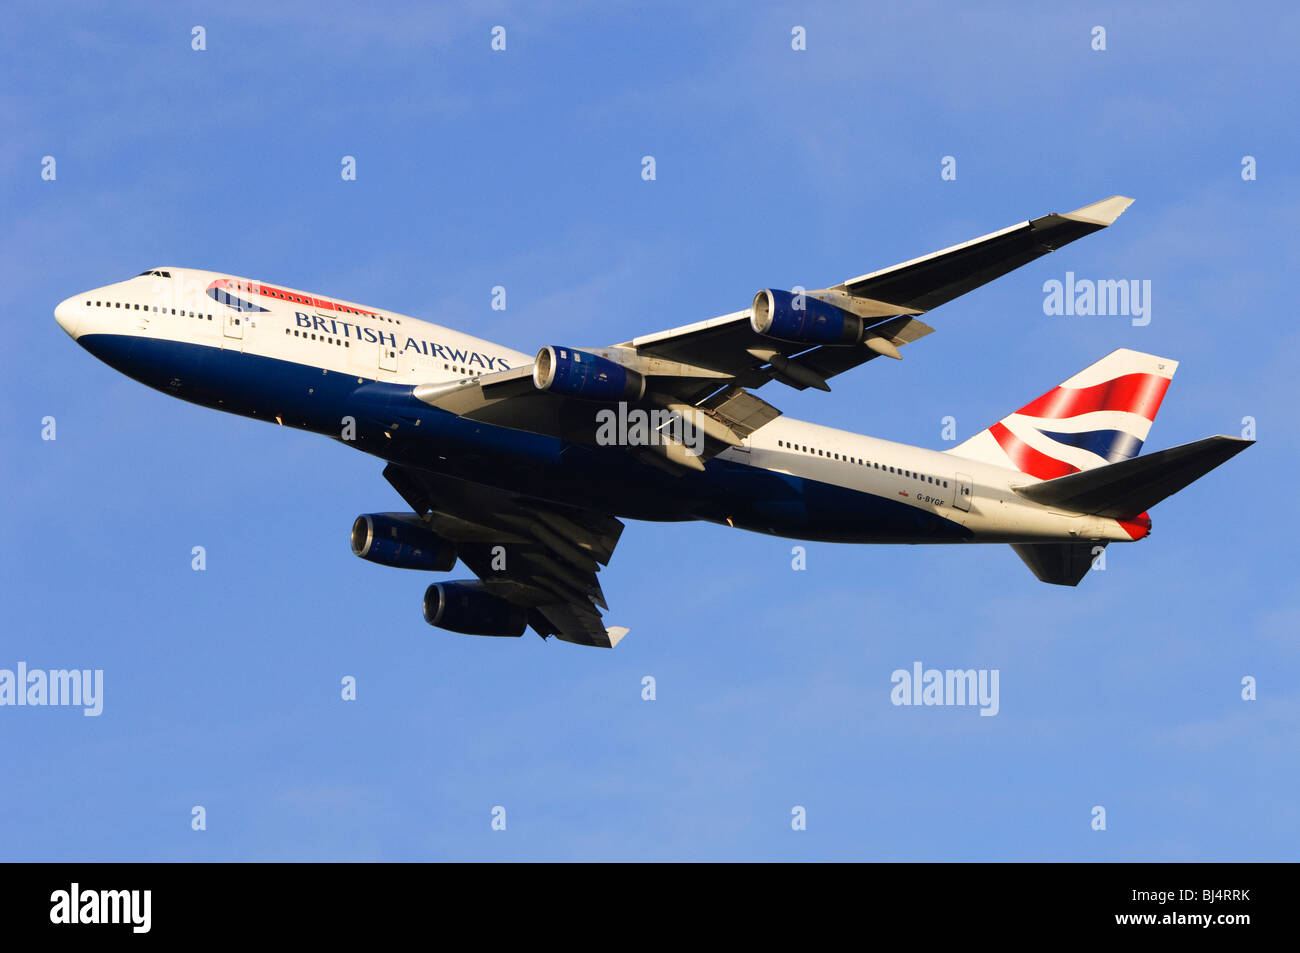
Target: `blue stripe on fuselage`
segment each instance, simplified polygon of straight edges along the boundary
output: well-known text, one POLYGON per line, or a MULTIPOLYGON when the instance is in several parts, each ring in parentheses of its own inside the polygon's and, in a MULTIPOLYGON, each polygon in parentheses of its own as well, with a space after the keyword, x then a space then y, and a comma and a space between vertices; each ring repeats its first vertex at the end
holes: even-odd
POLYGON ((230 307, 236 311, 247 312, 258 312, 269 313, 269 309, 264 308, 238 297, 220 288, 209 288, 206 293, 215 300, 230 307))
POLYGON ((345 416, 355 419, 355 447, 383 459, 560 502, 631 518, 657 521, 702 519, 780 536, 821 541, 943 542, 971 537, 971 532, 955 521, 897 500, 720 458, 709 460, 705 470, 671 474, 638 462, 624 450, 571 444, 554 437, 467 420, 414 399, 412 386, 388 383, 293 362, 204 345, 140 337, 98 334, 81 336, 77 342, 108 365, 157 390, 202 405, 260 419, 280 418, 285 424, 340 439, 345 416))

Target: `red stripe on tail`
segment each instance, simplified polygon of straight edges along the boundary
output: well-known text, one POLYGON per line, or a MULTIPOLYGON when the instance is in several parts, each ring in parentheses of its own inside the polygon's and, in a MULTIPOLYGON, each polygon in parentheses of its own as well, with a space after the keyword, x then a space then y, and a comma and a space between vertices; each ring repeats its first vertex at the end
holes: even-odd
POLYGON ((1020 472, 1045 480, 1079 472, 1079 468, 1046 455, 1027 444, 1002 424, 998 423, 990 427, 989 431, 1020 472))
POLYGON ((1019 410, 1018 414, 1054 419, 1068 418, 1095 411, 1108 410, 1134 413, 1153 421, 1170 383, 1169 378, 1151 374, 1129 374, 1090 387, 1080 388, 1057 387, 1019 410))

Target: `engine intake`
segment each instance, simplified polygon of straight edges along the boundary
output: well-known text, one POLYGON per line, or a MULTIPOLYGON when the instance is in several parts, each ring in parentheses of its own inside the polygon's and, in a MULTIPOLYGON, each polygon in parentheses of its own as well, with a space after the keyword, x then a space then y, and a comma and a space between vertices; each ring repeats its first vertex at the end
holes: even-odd
POLYGON ((483 590, 482 583, 475 581, 452 581, 431 584, 426 590, 423 601, 423 614, 426 622, 432 626, 464 634, 499 637, 520 637, 526 626, 526 609, 483 590))
POLYGON ((388 513, 384 514, 364 514, 356 518, 351 531, 351 546, 353 554, 369 561, 396 568, 444 572, 453 568, 457 559, 456 544, 445 539, 418 523, 410 522, 419 518, 408 515, 388 513))
POLYGON ((548 346, 540 349, 535 362, 533 380, 537 389, 575 398, 602 401, 637 401, 645 395, 645 382, 642 375, 606 358, 570 348, 548 346))
POLYGON ((765 289, 756 294, 751 309, 751 326, 756 333, 782 341, 814 345, 852 345, 862 341, 865 327, 863 319, 812 296, 773 289, 765 289))

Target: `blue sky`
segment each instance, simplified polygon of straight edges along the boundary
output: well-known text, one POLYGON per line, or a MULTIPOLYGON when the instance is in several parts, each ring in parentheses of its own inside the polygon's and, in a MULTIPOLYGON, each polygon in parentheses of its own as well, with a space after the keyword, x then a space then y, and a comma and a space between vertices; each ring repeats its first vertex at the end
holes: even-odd
POLYGON ((378 17, 347 4, 20 4, 2 38, 4 354, 0 486, 8 502, 0 666, 103 668, 105 712, 0 707, 0 858, 25 860, 560 859, 1295 860, 1299 838, 1296 550, 1296 333, 1289 280, 1298 257, 1296 11, 1291 5, 918 4, 895 10, 850 3, 661 5, 654 14, 614 4, 414 4, 378 17), (954 416, 961 440, 1119 346, 1181 360, 1149 449, 1257 425, 1259 444, 1154 511, 1151 539, 1108 551, 1107 568, 1069 591, 1037 583, 1009 548, 807 546, 807 571, 791 570, 791 543, 709 525, 630 524, 603 580, 612 622, 633 630, 615 651, 459 636, 426 627, 418 610, 426 578, 357 561, 346 541, 355 514, 400 506, 375 461, 332 442, 176 402, 118 375, 75 346, 52 320, 53 305, 72 294, 163 264, 224 270, 405 312, 530 351, 547 344, 600 345, 744 308, 759 287, 824 286, 1050 211, 1066 211, 1118 192, 1137 200, 1116 225, 930 314, 936 335, 835 381, 833 393, 763 390, 789 416, 938 448, 942 417, 954 416), (890 674, 919 660, 929 667, 998 669, 1001 712, 891 706, 890 674), (1152 281, 1152 320, 1044 316, 1042 283, 1066 274, 1152 281), (357 677, 358 700, 339 700, 342 676, 357 677), (357 181, 340 179, 342 156, 357 157, 357 181), (207 831, 190 830, 192 806, 207 808, 207 831), (508 289, 507 311, 489 309, 496 284, 508 289), (193 546, 207 548, 207 571, 190 570, 193 546), (493 26, 506 27, 507 50, 490 51, 493 26), (1245 675, 1258 679, 1258 700, 1239 697, 1245 675), (655 156, 657 180, 641 180, 642 156, 655 156), (807 808, 807 830, 791 830, 793 806, 807 808), (1107 830, 1090 829, 1094 805, 1106 807, 1107 830), (791 50, 792 27, 806 28, 807 50, 791 50), (1106 27, 1106 51, 1089 48, 1095 25, 1106 27), (41 440, 43 417, 57 419, 57 440, 41 440), (191 50, 193 26, 205 27, 207 50, 191 50), (489 828, 496 805, 506 807, 507 830, 489 828), (643 676, 656 678, 657 699, 641 700, 643 676), (1242 180, 1242 157, 1255 156, 1257 179, 1242 180))

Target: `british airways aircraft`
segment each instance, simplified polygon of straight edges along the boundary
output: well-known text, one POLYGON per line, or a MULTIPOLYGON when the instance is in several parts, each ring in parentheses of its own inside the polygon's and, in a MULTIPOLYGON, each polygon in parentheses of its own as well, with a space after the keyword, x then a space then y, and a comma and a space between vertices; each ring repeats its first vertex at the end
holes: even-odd
POLYGON ((704 520, 781 537, 851 543, 1009 543, 1042 582, 1076 586, 1106 544, 1139 540, 1150 533, 1148 510, 1253 442, 1220 435, 1143 456, 1138 455, 1178 364, 1172 360, 1125 349, 1115 351, 956 447, 939 452, 793 420, 752 392, 770 383, 829 391, 828 379, 881 356, 899 360, 901 349, 934 331, 919 315, 1113 222, 1132 202, 1118 195, 1065 214, 1050 214, 902 264, 813 291, 762 289, 745 310, 606 347, 547 346, 533 356, 405 315, 250 279, 194 269, 163 267, 68 298, 54 310, 57 321, 81 346, 115 369, 157 390, 202 405, 325 435, 385 460, 384 476, 412 511, 361 515, 351 529, 351 548, 361 558, 393 567, 446 572, 460 559, 477 579, 435 582, 424 592, 423 615, 432 626, 467 634, 518 637, 527 628, 577 644, 613 648, 628 630, 604 625, 598 571, 612 556, 626 518, 661 521, 704 520))

